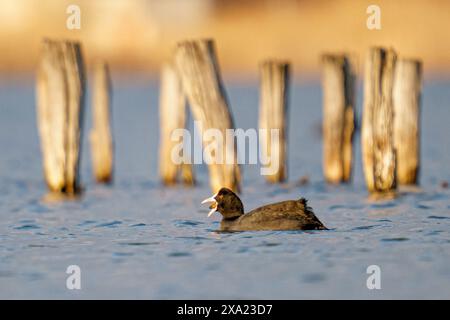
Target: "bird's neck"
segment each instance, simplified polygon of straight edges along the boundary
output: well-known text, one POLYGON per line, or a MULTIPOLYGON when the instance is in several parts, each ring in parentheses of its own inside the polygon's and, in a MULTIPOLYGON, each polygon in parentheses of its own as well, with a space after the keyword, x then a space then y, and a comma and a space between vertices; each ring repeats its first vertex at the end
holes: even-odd
POLYGON ((240 213, 236 213, 236 215, 226 216, 224 216, 222 220, 225 221, 229 221, 229 222, 233 221, 237 219, 241 216, 243 215, 240 213))
POLYGON ((233 230, 233 227, 238 223, 239 219, 240 216, 236 215, 237 216, 229 217, 230 218, 223 217, 221 221, 221 230, 224 231, 229 231, 233 230))

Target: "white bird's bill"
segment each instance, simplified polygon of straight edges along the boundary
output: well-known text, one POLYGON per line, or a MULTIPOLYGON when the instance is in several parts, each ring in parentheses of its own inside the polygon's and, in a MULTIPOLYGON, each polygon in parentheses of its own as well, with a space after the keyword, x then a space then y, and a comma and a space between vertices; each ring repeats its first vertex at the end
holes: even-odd
POLYGON ((216 211, 217 207, 216 204, 210 211, 207 216, 209 217, 216 211))
POLYGON ((209 203, 213 203, 210 208, 211 208, 211 210, 208 214, 208 218, 209 217, 216 211, 217 207, 217 202, 215 198, 217 196, 217 192, 216 194, 202 201, 201 204, 209 203))
POLYGON ((216 202, 215 197, 217 195, 213 195, 213 196, 202 201, 201 204, 203 204, 211 202, 216 202))

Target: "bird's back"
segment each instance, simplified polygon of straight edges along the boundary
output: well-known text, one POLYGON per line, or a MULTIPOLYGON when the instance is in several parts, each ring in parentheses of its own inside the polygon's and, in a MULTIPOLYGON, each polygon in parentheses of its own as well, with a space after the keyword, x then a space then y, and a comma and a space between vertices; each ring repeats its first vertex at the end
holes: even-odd
POLYGON ((311 208, 307 206, 307 201, 303 198, 296 200, 289 200, 263 206, 253 210, 233 221, 222 221, 222 229, 225 230, 235 231, 258 230, 324 230, 326 228, 318 219, 314 214, 311 208))

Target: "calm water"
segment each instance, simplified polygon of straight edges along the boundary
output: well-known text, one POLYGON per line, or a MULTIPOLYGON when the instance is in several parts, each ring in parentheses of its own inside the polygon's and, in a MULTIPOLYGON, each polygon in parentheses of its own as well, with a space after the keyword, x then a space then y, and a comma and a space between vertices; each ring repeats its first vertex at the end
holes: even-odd
MULTIPOLYGON (((273 299, 320 298, 450 298, 450 190, 440 187, 441 181, 449 180, 450 82, 429 82, 425 84, 423 102, 422 166, 421 189, 392 200, 374 203, 368 200, 364 186, 358 136, 354 180, 351 185, 334 187, 324 184, 321 169, 321 93, 319 84, 296 84, 291 93, 290 126, 289 183, 282 186, 267 186, 260 175, 258 166, 244 166, 242 199, 246 208, 251 209, 266 203, 305 196, 321 220, 332 230, 317 232, 266 232, 223 234, 215 232, 219 225, 219 215, 207 219, 208 208, 200 206, 200 201, 210 195, 205 166, 195 167, 200 185, 193 189, 160 187, 157 174, 158 130, 158 85, 155 81, 139 78, 117 81, 114 85, 114 131, 116 142, 116 181, 110 188, 93 184, 87 138, 83 146, 82 181, 87 191, 79 201, 48 203, 43 200, 46 190, 42 175, 39 145, 35 120, 34 89, 32 80, 21 83, 1 80, 0 88, 0 298, 269 298, 273 299), (73 264, 81 267, 82 290, 66 290, 66 267, 73 264), (381 290, 368 290, 366 268, 373 263, 381 267, 381 290), (303 176, 309 176, 309 185, 299 186, 296 182, 303 176)), ((257 127, 258 84, 243 85, 226 83, 237 126, 243 128, 257 127)), ((90 128, 90 111, 88 107, 86 127, 90 128)))

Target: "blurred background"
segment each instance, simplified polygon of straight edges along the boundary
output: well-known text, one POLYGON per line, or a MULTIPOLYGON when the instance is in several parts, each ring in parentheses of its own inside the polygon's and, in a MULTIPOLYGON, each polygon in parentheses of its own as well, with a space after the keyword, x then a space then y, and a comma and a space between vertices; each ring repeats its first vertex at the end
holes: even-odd
POLYGON ((360 67, 367 48, 372 45, 393 46, 402 56, 423 58, 426 77, 444 77, 450 73, 450 1, 444 0, 314 0, 145 0, 2 0, 0 7, 0 71, 5 75, 13 76, 33 71, 37 61, 41 39, 45 37, 77 39, 82 41, 88 67, 94 59, 105 58, 111 65, 113 70, 156 74, 160 65, 170 56, 171 49, 177 41, 188 38, 215 37, 221 66, 224 76, 242 79, 253 79, 257 77, 257 66, 260 60, 269 57, 288 59, 293 63, 293 71, 297 77, 317 77, 319 73, 319 55, 325 51, 349 51, 357 57, 360 67), (67 6, 77 4, 81 10, 81 29, 68 30, 66 26, 67 6), (381 30, 367 30, 367 6, 377 4, 381 9, 381 30))

